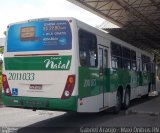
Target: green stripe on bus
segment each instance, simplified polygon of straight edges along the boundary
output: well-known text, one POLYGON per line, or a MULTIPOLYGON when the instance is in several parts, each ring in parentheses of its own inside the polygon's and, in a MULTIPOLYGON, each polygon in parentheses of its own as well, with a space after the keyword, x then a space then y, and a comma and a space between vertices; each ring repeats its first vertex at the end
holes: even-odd
POLYGON ((125 69, 112 69, 108 68, 104 70, 104 74, 103 76, 99 74, 101 73, 99 68, 95 68, 79 67, 79 97, 81 98, 93 96, 104 93, 108 92, 112 92, 117 91, 117 89, 121 86, 125 89, 127 86, 128 84, 131 88, 131 89, 135 88, 139 86, 149 85, 149 83, 153 83, 152 79, 153 79, 154 76, 155 75, 148 72, 143 72, 133 71, 125 69))
POLYGON ((77 96, 73 96, 68 99, 52 98, 48 98, 32 97, 18 97, 6 96, 3 92, 2 96, 3 100, 3 104, 7 106, 10 106, 22 108, 40 109, 47 110, 56 110, 73 111, 77 111, 77 103, 78 99, 77 96))
POLYGON ((39 56, 37 57, 6 57, 4 58, 5 66, 5 70, 69 70, 71 65, 71 60, 72 56, 39 56))
POLYGON ((97 68, 91 68, 83 67, 79 67, 79 85, 78 89, 79 87, 78 93, 79 91, 79 97, 81 98, 85 97, 94 96, 100 94, 100 90, 99 87, 101 83, 101 80, 99 78, 99 69, 97 68))

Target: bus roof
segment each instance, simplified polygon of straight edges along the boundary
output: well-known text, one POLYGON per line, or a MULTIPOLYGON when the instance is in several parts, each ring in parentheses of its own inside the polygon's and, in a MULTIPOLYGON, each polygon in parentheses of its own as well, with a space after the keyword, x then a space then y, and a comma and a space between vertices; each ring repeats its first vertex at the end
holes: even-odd
POLYGON ((108 33, 107 34, 104 30, 103 32, 102 30, 95 27, 93 27, 73 17, 47 17, 45 18, 39 18, 31 19, 27 20, 14 23, 9 24, 8 27, 10 27, 12 25, 30 22, 46 21, 57 20, 73 20, 71 21, 75 20, 77 24, 80 28, 84 28, 87 31, 102 37, 108 40, 116 43, 129 48, 141 53, 145 55, 147 55, 151 57, 152 56, 153 58, 153 54, 149 53, 146 51, 140 49, 128 43, 113 36, 108 33))

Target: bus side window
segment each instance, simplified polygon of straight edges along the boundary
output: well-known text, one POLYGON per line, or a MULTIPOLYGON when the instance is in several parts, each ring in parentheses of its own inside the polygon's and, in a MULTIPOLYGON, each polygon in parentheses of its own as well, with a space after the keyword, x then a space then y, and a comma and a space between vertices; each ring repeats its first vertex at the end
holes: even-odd
POLYGON ((137 53, 133 50, 131 50, 131 66, 132 70, 136 71, 137 69, 136 54, 137 53))
POLYGON ((97 39, 95 35, 83 30, 79 30, 79 54, 80 62, 81 66, 92 67, 97 67, 98 63, 97 54, 97 39))
POLYGON ((132 61, 132 70, 137 70, 137 66, 136 61, 132 61))
POLYGON ((126 48, 127 47, 122 47, 122 51, 123 63, 123 68, 126 69, 131 69, 131 65, 130 54, 130 49, 126 48))
POLYGON ((108 68, 108 52, 105 48, 104 53, 104 68, 108 68))
POLYGON ((96 57, 97 59, 95 51, 91 50, 90 52, 89 50, 90 61, 90 65, 94 67, 95 65, 96 67, 96 57))
POLYGON ((86 57, 87 59, 86 51, 80 51, 79 55, 80 53, 80 62, 82 66, 86 66, 87 64, 86 60, 87 61, 86 57))
POLYGON ((149 57, 145 55, 141 55, 142 63, 142 70, 145 71, 151 71, 151 61, 150 57, 149 57))
POLYGON ((112 63, 111 61, 112 68, 122 68, 122 50, 120 45, 113 42, 111 42, 111 50, 112 58, 111 56, 112 63))
POLYGON ((141 62, 139 58, 137 58, 137 71, 141 71, 141 66, 140 62, 141 62))

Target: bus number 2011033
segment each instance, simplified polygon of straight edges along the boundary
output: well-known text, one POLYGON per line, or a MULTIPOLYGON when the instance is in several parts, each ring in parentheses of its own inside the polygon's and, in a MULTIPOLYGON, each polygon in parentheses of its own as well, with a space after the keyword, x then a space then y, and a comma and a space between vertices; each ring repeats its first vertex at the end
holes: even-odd
POLYGON ((35 79, 35 74, 33 73, 9 73, 9 77, 8 80, 26 80, 29 81, 27 80, 32 81, 35 79))

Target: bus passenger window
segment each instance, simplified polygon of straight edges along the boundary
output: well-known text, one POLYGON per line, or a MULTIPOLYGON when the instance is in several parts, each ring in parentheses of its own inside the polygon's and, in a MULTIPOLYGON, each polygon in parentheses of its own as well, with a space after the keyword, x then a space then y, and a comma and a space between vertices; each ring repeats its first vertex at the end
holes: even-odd
POLYGON ((97 67, 98 63, 97 54, 97 40, 95 35, 83 30, 79 30, 79 54, 80 62, 81 66, 90 67, 97 67))
POLYGON ((96 54, 94 51, 89 51, 90 60, 90 64, 92 67, 96 66, 96 57, 97 59, 96 54))
POLYGON ((115 68, 122 68, 122 50, 120 45, 113 42, 111 42, 111 47, 112 61, 112 67, 115 68))
POLYGON ((117 68, 118 67, 117 63, 118 65, 117 60, 117 59, 113 57, 112 58, 112 63, 111 61, 112 67, 113 68, 117 68))
POLYGON ((86 66, 87 65, 86 58, 87 58, 86 51, 80 51, 80 62, 82 66, 86 66))
POLYGON ((137 70, 137 66, 136 57, 136 52, 132 50, 131 51, 131 69, 135 71, 137 70))
POLYGON ((104 52, 104 68, 107 68, 108 66, 108 51, 106 49, 104 52))
POLYGON ((130 54, 130 49, 125 47, 122 47, 122 51, 123 63, 123 68, 126 69, 131 69, 131 65, 130 54))
POLYGON ((140 58, 137 58, 137 70, 140 71, 141 71, 141 66, 140 62, 141 62, 140 58))
POLYGON ((147 56, 145 55, 141 55, 142 63, 142 70, 145 71, 151 71, 151 59, 147 56))
POLYGON ((132 61, 132 70, 137 70, 137 66, 136 61, 132 61))

